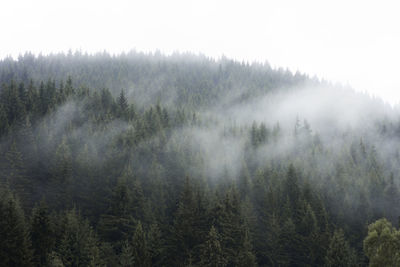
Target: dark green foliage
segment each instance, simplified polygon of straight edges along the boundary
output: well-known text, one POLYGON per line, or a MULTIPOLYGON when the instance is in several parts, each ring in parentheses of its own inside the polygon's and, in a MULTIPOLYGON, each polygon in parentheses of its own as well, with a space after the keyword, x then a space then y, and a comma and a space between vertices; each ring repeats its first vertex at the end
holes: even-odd
POLYGON ((55 242, 54 228, 50 219, 50 215, 47 206, 44 201, 41 201, 39 205, 34 208, 32 212, 30 230, 30 235, 32 242, 32 246, 34 253, 34 262, 36 266, 46 266, 49 262, 49 256, 54 248, 55 242))
MULTIPOLYGON (((326 87, 327 93, 337 89, 327 84, 263 64, 240 63, 223 58, 219 61, 187 55, 147 55, 133 53, 112 57, 105 53, 94 56, 80 54, 56 55, 37 57, 27 54, 16 61, 0 60, 0 151, 1 225, 1 266, 257 266, 345 266, 364 265, 397 266, 397 230, 383 220, 371 225, 367 234, 366 225, 383 216, 394 224, 398 224, 400 162, 399 125, 394 112, 381 117, 379 105, 375 111, 365 115, 365 127, 342 129, 329 120, 324 128, 297 116, 276 121, 282 111, 269 109, 261 120, 252 114, 253 103, 262 102, 275 94, 298 93, 298 87, 326 87), (4 188, 9 188, 13 193, 5 193, 4 188), (27 221, 23 213, 31 215, 27 221), (333 232, 334 227, 344 229, 333 232)), ((376 103, 367 99, 365 104, 376 103)))
POLYGON ((8 118, 5 110, 4 106, 0 104, 0 137, 4 135, 8 132, 9 128, 8 118))
POLYGON ((19 203, 9 191, 0 189, 0 266, 33 266, 31 243, 29 236, 28 228, 25 221, 24 214, 19 204, 19 203))
POLYGON ((31 200, 32 186, 32 182, 29 177, 23 161, 22 154, 18 149, 15 141, 13 141, 7 152, 5 154, 3 159, 0 163, 1 168, 0 171, 0 182, 9 186, 13 190, 17 193, 18 197, 22 198, 22 206, 25 207, 29 205, 31 200))
POLYGON ((132 247, 128 241, 125 241, 122 246, 122 250, 120 255, 119 258, 119 262, 120 266, 125 267, 134 266, 135 262, 135 257, 134 259, 133 251, 132 247))
POLYGON ((339 229, 340 230, 335 230, 331 239, 325 260, 325 266, 333 267, 334 266, 356 266, 356 257, 355 252, 350 246, 344 235, 343 230, 339 229))
POLYGON ((150 265, 153 266, 161 266, 162 264, 163 257, 165 254, 165 242, 163 239, 162 233, 160 229, 157 224, 151 224, 147 234, 147 243, 148 251, 150 259, 150 265))
POLYGON ((135 227, 135 221, 133 217, 132 210, 132 194, 123 176, 119 180, 112 193, 108 211, 101 217, 98 228, 100 234, 102 238, 106 241, 111 243, 115 245, 115 248, 118 253, 121 251, 122 243, 123 242, 133 235, 135 227))
POLYGON ((283 225, 281 230, 279 247, 283 248, 282 249, 282 255, 280 259, 279 265, 292 266, 302 266, 306 264, 307 260, 307 252, 308 252, 304 246, 303 240, 301 235, 296 232, 296 226, 293 222, 292 219, 288 219, 283 225))
POLYGON ((145 232, 144 232, 140 220, 137 224, 132 240, 132 253, 134 262, 133 266, 141 266, 145 267, 150 266, 150 260, 145 232))
POLYGON ((103 265, 99 254, 98 241, 95 233, 86 219, 85 221, 76 210, 72 209, 66 213, 65 220, 63 228, 63 232, 57 252, 62 262, 65 266, 96 266, 103 265))
POLYGON ((365 255, 369 258, 369 266, 396 266, 400 264, 400 232, 396 228, 392 226, 390 222, 383 218, 373 223, 368 226, 368 234, 363 242, 363 247, 365 255))
POLYGON ((124 118, 126 118, 128 115, 128 104, 127 100, 125 96, 124 90, 121 90, 121 92, 119 96, 118 101, 119 115, 124 118))
POLYGON ((205 216, 200 199, 196 199, 196 197, 194 189, 190 179, 186 178, 184 186, 173 223, 173 237, 171 240, 171 245, 174 249, 173 256, 174 254, 174 265, 183 266, 193 262, 196 256, 199 256, 198 251, 205 237, 204 227, 208 227, 204 223, 205 216))
POLYGON ((224 257, 219 239, 220 239, 220 237, 215 227, 213 226, 212 226, 204 244, 203 245, 201 252, 201 260, 200 262, 201 266, 218 267, 223 267, 227 265, 226 260, 224 257))

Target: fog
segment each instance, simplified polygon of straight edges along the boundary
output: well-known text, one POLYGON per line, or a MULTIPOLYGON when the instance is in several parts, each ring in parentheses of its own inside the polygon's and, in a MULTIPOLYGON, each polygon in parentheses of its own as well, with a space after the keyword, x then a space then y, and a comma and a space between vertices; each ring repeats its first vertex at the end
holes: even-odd
MULTIPOLYGON (((21 76, 0 76, 2 80, 35 78, 38 89, 40 79, 45 80, 54 76, 59 87, 65 76, 62 71, 54 73, 54 69, 63 70, 77 79, 72 82, 77 94, 36 120, 32 130, 39 155, 37 159, 45 171, 51 173, 58 160, 57 150, 64 143, 68 144, 68 155, 77 167, 82 157, 98 170, 106 171, 110 181, 114 182, 128 169, 145 184, 155 177, 162 181, 187 176, 199 181, 206 180, 216 185, 230 181, 241 183, 244 178, 254 181, 259 174, 272 179, 271 169, 281 178, 289 165, 293 164, 301 177, 301 182, 311 184, 315 190, 327 193, 334 208, 340 210, 340 204, 335 205, 338 192, 331 191, 337 187, 342 188, 341 198, 356 207, 362 204, 362 197, 366 191, 372 192, 376 182, 382 181, 382 187, 386 189, 392 174, 395 184, 399 184, 400 169, 399 122, 399 108, 367 94, 357 92, 351 88, 313 79, 299 73, 293 74, 286 70, 273 68, 268 64, 255 64, 239 63, 225 58, 218 60, 187 54, 176 54, 169 56, 158 54, 142 54, 134 52, 114 58, 106 54, 96 55, 57 55, 40 58, 28 56, 17 62, 2 62, 4 68, 24 63, 21 76), (128 118, 118 115, 118 99, 122 89, 125 93, 130 107, 135 113, 128 118), (103 87, 110 88, 109 93, 104 93, 103 87), (168 119, 162 123, 165 111, 168 119), (66 66, 61 63, 68 59, 66 66)), ((36 149, 28 140, 20 140, 22 152, 28 154, 36 149)), ((378 210, 384 205, 381 200, 376 200, 372 207, 378 210)), ((14 139, 8 138, 3 140, 1 147, 8 147, 14 139)))

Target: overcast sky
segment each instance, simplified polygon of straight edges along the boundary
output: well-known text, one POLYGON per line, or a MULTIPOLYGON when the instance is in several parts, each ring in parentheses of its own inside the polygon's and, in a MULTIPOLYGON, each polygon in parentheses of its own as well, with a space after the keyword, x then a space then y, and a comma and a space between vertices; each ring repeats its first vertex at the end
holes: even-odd
POLYGON ((190 0, 146 1, 118 0, 107 1, 59 0, 1 0, 0 5, 0 57, 10 56, 16 57, 26 51, 45 54, 78 49, 84 52, 94 52, 106 50, 113 53, 135 49, 139 51, 152 51, 159 50, 166 53, 175 51, 200 53, 217 58, 223 55, 239 60, 268 62, 273 66, 287 68, 330 80, 334 82, 348 83, 357 90, 366 91, 379 96, 391 103, 400 103, 400 2, 396 1, 305 0, 301 1, 278 0, 274 1, 190 0))

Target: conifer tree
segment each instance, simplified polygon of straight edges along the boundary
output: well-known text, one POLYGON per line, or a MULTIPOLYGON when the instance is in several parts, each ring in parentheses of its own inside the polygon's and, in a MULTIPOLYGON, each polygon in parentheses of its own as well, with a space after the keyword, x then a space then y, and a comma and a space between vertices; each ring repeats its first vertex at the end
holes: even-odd
POLYGON ((151 224, 149 230, 147 234, 147 245, 149 253, 150 263, 151 266, 162 266, 162 263, 165 252, 165 244, 163 236, 161 231, 159 227, 156 223, 152 223, 154 224, 151 224))
POLYGON ((249 235, 249 232, 246 228, 242 246, 239 252, 238 259, 238 266, 245 267, 252 267, 257 266, 256 259, 256 258, 252 251, 253 249, 249 235))
POLYGON ((22 153, 18 150, 15 139, 4 156, 6 160, 3 165, 0 175, 2 176, 2 180, 7 184, 17 193, 17 195, 23 199, 23 207, 25 207, 29 204, 32 188, 32 182, 28 177, 24 163, 23 164, 22 153))
POLYGON ((213 225, 210 230, 206 239, 206 241, 202 248, 201 253, 201 259, 200 264, 201 266, 218 267, 223 267, 227 265, 227 263, 224 257, 223 253, 219 239, 220 239, 219 235, 215 227, 213 225))
POLYGON ((307 261, 306 256, 304 252, 303 241, 302 237, 296 232, 296 227, 292 220, 293 219, 288 218, 284 223, 281 230, 280 239, 280 247, 282 247, 282 256, 278 265, 291 266, 302 266, 306 265, 307 261))
POLYGON ((52 187, 54 188, 52 192, 52 200, 60 207, 64 208, 68 208, 72 207, 73 195, 71 188, 71 184, 73 175, 72 158, 71 151, 66 138, 64 135, 61 142, 58 146, 55 152, 55 156, 53 168, 52 170, 53 178, 51 182, 52 187), (61 194, 62 198, 61 199, 56 196, 61 194))
POLYGON ((137 224, 135 232, 132 239, 132 251, 134 262, 134 266, 141 266, 145 267, 150 266, 150 259, 149 257, 147 244, 146 237, 144 230, 143 229, 140 220, 137 224))
POLYGON ((179 266, 183 266, 189 263, 189 259, 190 259, 193 252, 193 248, 197 245, 198 236, 196 235, 195 228, 195 214, 194 216, 195 209, 194 192, 191 184, 189 178, 186 178, 182 194, 179 202, 178 209, 175 216, 173 228, 173 236, 172 245, 174 249, 174 255, 174 262, 179 266))
POLYGON ((132 247, 128 241, 126 240, 123 244, 121 253, 119 257, 119 262, 120 266, 125 267, 127 267, 134 266, 135 262, 135 257, 134 259, 133 251, 132 247))
POLYGON ((37 112, 38 99, 37 90, 34 84, 33 80, 30 80, 27 90, 26 95, 25 107, 28 114, 32 113, 33 112, 37 112))
POLYGON ((119 114, 121 117, 126 118, 127 118, 128 112, 128 106, 129 108, 128 102, 126 98, 124 90, 121 90, 118 100, 119 114))
POLYGON ((123 177, 118 179, 117 185, 114 188, 111 197, 108 210, 101 218, 99 223, 98 230, 101 236, 104 240, 113 244, 115 249, 117 253, 121 252, 123 242, 133 235, 135 227, 135 221, 132 215, 132 193, 128 186, 125 178, 123 177))
POLYGON ((63 264, 67 266, 95 266, 102 265, 102 261, 99 254, 98 241, 94 231, 90 226, 87 220, 84 220, 76 210, 72 209, 65 214, 65 223, 63 231, 63 234, 58 251, 63 264))
POLYGON ((0 266, 33 266, 32 257, 31 242, 29 238, 28 228, 26 224, 23 211, 20 206, 18 200, 7 190, 0 189, 0 262, 0 266))
POLYGON ((34 255, 34 259, 35 265, 40 266, 46 266, 50 260, 48 258, 53 249, 55 244, 54 235, 54 231, 53 226, 50 220, 50 217, 47 206, 43 200, 35 207, 32 212, 31 220, 30 233, 34 255))
POLYGON ((7 119, 7 114, 3 105, 1 103, 0 105, 0 138, 4 135, 8 133, 9 128, 8 117, 7 119))
POLYGON ((356 266, 356 261, 355 257, 356 257, 354 250, 350 246, 348 242, 345 238, 344 233, 342 229, 339 229, 334 232, 328 247, 327 254, 325 258, 325 266, 329 267, 340 266, 356 266))

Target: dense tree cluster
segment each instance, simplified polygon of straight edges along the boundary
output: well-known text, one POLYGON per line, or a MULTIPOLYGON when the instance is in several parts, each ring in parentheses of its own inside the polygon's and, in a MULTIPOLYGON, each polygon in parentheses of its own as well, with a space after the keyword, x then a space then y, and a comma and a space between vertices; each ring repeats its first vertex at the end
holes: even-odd
POLYGON ((320 83, 303 75, 272 69, 267 65, 239 63, 225 59, 215 61, 201 57, 175 55, 170 57, 132 53, 115 57, 104 54, 95 56, 71 54, 44 57, 27 54, 16 61, 7 59, 0 62, 0 181, 0 266, 361 266, 397 266, 399 261, 399 231, 391 225, 398 222, 400 193, 398 187, 400 154, 382 154, 370 131, 376 131, 382 139, 391 138, 396 148, 398 123, 383 118, 378 123, 372 122, 368 132, 348 130, 335 135, 335 145, 328 145, 306 120, 296 119, 292 128, 284 130, 279 121, 273 124, 251 120, 243 124, 221 121, 218 116, 204 110, 248 101, 273 91, 291 90, 292 85, 320 83), (211 139, 198 137, 216 130, 219 141, 237 144, 243 149, 226 155, 205 144, 211 139), (230 159, 234 153, 236 166, 229 165, 230 159))

